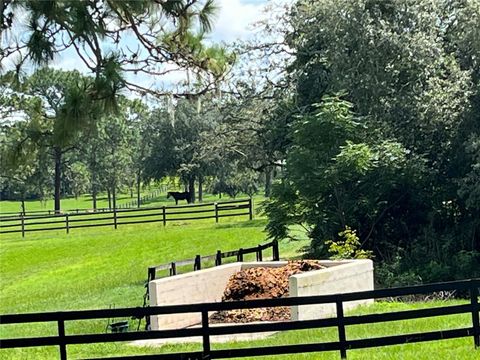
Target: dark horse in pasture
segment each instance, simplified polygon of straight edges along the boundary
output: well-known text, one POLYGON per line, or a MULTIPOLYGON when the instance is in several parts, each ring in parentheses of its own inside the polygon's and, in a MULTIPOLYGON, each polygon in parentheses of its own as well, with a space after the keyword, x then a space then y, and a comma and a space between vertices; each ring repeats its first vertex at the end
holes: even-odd
POLYGON ((167 195, 167 199, 171 197, 172 197, 175 199, 176 205, 178 205, 178 201, 181 200, 186 200, 188 204, 189 203, 191 202, 190 192, 184 191, 186 192, 168 192, 167 195))

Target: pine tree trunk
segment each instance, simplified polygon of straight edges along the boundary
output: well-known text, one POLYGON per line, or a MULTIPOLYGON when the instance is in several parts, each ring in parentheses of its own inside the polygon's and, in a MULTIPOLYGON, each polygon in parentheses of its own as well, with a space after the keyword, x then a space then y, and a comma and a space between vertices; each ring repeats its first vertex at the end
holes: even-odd
POLYGON ((110 188, 107 188, 108 205, 110 211, 112 209, 111 198, 111 193, 110 188))
POLYGON ((92 189, 91 188, 92 194, 92 205, 95 212, 97 209, 97 191, 96 174, 94 170, 92 173, 92 177, 91 181, 92 189))
POLYGON ((270 197, 271 192, 272 174, 272 169, 271 169, 267 167, 265 173, 265 197, 270 197))
POLYGON ((114 185, 112 187, 112 201, 113 209, 114 209, 118 208, 116 206, 116 185, 114 182, 114 185))
POLYGON ((54 175, 54 209, 55 213, 60 213, 60 207, 61 187, 61 169, 62 153, 60 148, 58 147, 54 147, 55 172, 54 175))
POLYGON ((90 158, 90 159, 91 182, 92 202, 93 210, 96 211, 97 209, 97 193, 98 191, 97 186, 96 161, 96 148, 92 153, 93 158, 90 158))
POLYGON ((190 194, 190 203, 195 203, 195 178, 196 177, 192 176, 189 178, 188 185, 188 190, 190 194))
POLYGON ((200 175, 198 179, 198 201, 201 202, 203 201, 203 176, 200 175))
POLYGON ((25 206, 25 194, 22 194, 21 207, 22 211, 21 209, 23 216, 27 215, 24 213, 26 213, 25 206))
POLYGON ((95 184, 92 189, 92 194, 93 210, 96 211, 97 209, 97 192, 95 184))
POLYGON ((141 196, 140 192, 141 182, 141 175, 140 170, 137 174, 136 180, 137 192, 137 207, 140 208, 141 204, 141 196))

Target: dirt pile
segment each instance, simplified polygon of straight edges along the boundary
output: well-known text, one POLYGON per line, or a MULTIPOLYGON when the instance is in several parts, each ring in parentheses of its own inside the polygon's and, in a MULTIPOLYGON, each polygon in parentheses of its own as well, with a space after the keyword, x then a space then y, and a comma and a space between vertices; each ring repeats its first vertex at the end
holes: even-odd
MULTIPOLYGON (((231 276, 224 292, 223 301, 231 301, 274 298, 287 297, 289 289, 289 277, 296 274, 308 271, 326 268, 317 261, 313 260, 301 260, 299 261, 291 261, 286 265, 278 268, 256 267, 243 270, 231 276)), ((230 323, 243 323, 257 321, 277 321, 290 319, 290 311, 289 307, 276 307, 274 308, 240 309, 215 313, 210 317, 213 323, 225 322, 230 323)))

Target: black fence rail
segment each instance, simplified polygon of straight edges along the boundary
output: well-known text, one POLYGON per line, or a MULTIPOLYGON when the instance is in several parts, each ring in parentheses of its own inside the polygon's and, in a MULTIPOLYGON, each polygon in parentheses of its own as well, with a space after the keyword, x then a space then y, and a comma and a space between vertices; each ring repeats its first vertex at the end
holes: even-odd
POLYGON ((194 258, 171 262, 154 266, 148 267, 147 282, 158 278, 158 272, 164 270, 168 271, 167 276, 177 275, 178 273, 177 268, 184 266, 191 266, 193 271, 201 270, 204 263, 210 263, 214 262, 214 266, 222 265, 223 259, 235 257, 237 261, 244 261, 244 255, 255 253, 257 261, 263 261, 264 256, 263 255, 264 250, 272 248, 272 261, 280 261, 279 252, 278 241, 275 240, 265 244, 261 244, 255 247, 247 248, 240 248, 239 250, 223 252, 219 249, 216 254, 206 256, 196 255, 194 258))
POLYGON ((304 353, 337 351, 342 359, 346 359, 348 350, 468 337, 472 337, 474 348, 480 347, 479 295, 480 279, 461 281, 332 295, 253 300, 233 302, 194 304, 141 308, 131 308, 4 315, 0 316, 0 325, 42 322, 57 322, 58 335, 26 338, 1 339, 1 349, 46 346, 58 346, 60 359, 67 359, 67 346, 71 345, 167 338, 190 337, 202 337, 202 351, 135 356, 111 357, 107 359, 221 359, 239 357, 304 353), (189 313, 201 313, 202 317, 201 327, 193 328, 101 334, 66 334, 65 321, 127 317, 143 318, 147 316, 189 313), (309 320, 231 325, 210 326, 209 313, 237 309, 324 304, 332 303, 336 305, 336 317, 309 320), (360 300, 403 296, 455 290, 469 293, 470 302, 465 304, 404 311, 351 316, 345 316, 343 306, 345 302, 360 300), (232 334, 326 328, 333 327, 338 330, 338 341, 315 343, 239 348, 216 350, 211 349, 210 337, 214 335, 228 335, 232 334), (408 320, 458 314, 471 314, 471 326, 460 328, 368 338, 348 339, 346 335, 346 328, 353 325, 381 323, 402 320, 408 320))
MULTIPOLYGON (((167 185, 163 185, 158 189, 156 189, 150 193, 140 197, 140 202, 136 199, 123 203, 117 204, 117 209, 127 209, 132 208, 139 207, 143 204, 147 203, 156 199, 167 192, 167 185)), ((22 216, 26 217, 38 215, 55 215, 56 211, 52 209, 44 210, 35 210, 11 212, 0 212, 0 220, 12 218, 17 218, 22 216)), ((114 210, 110 207, 104 207, 106 208, 87 209, 89 208, 66 209, 61 211, 61 214, 74 214, 94 212, 101 212, 110 211, 114 210)))
MULTIPOLYGON (((213 262, 214 266, 222 265, 224 259, 233 258, 240 262, 244 261, 244 255, 255 253, 256 255, 256 261, 263 261, 264 256, 263 255, 264 250, 272 248, 272 261, 279 261, 280 259, 278 241, 274 239, 272 242, 254 247, 248 248, 243 248, 233 251, 223 252, 219 249, 215 255, 202 256, 197 254, 194 258, 171 262, 164 264, 148 267, 147 280, 145 285, 146 291, 143 297, 143 306, 148 306, 150 298, 149 287, 149 282, 151 281, 165 276, 158 276, 159 272, 167 270, 166 276, 172 276, 179 274, 178 269, 181 267, 190 266, 192 269, 185 272, 202 270, 203 264, 209 265, 213 262)), ((150 328, 150 320, 147 316, 145 326, 146 330, 150 328)))
MULTIPOLYGON (((55 215, 55 210, 50 209, 48 210, 32 210, 24 212, 20 211, 14 212, 1 212, 0 216, 0 220, 14 218, 18 218, 22 216, 26 217, 29 216, 53 215, 55 215)), ((111 211, 111 208, 98 208, 94 209, 80 208, 75 209, 71 209, 61 210, 61 213, 64 214, 68 213, 70 214, 77 213, 98 212, 111 211)))
MULTIPOLYGON (((128 209, 136 207, 140 207, 141 205, 153 200, 157 199, 161 194, 165 194, 167 191, 167 185, 161 185, 159 189, 156 189, 149 194, 140 197, 140 204, 137 199, 136 199, 123 203, 117 205, 117 209, 128 209)), ((0 220, 11 218, 17 218, 21 216, 49 215, 55 215, 56 211, 51 209, 49 210, 31 210, 23 212, 24 211, 14 211, 6 212, 2 211, 0 214, 0 220)), ((99 212, 112 211, 112 208, 108 207, 103 208, 89 209, 70 209, 62 210, 62 214, 74 214, 90 212, 99 212)))
POLYGON ((235 216, 248 216, 250 220, 253 219, 253 204, 252 199, 238 200, 191 205, 152 207, 148 208, 126 209, 116 209, 102 212, 72 213, 48 215, 36 215, 4 218, 0 219, 0 234, 15 233, 21 233, 23 238, 27 232, 41 231, 64 230, 68 234, 72 229, 105 226, 111 226, 116 229, 121 225, 147 223, 160 222, 166 226, 167 222, 178 221, 208 219, 214 219, 218 223, 220 218, 235 216))

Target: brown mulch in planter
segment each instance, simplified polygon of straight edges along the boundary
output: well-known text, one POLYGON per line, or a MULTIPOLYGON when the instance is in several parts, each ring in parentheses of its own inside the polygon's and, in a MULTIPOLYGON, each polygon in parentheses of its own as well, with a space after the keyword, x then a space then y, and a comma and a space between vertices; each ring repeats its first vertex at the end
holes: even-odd
MULTIPOLYGON (((278 268, 264 267, 258 267, 242 270, 231 276, 228 282, 221 301, 234 301, 288 297, 289 285, 289 277, 293 275, 308 271, 326 268, 315 260, 300 260, 298 261, 291 261, 286 265, 278 268)), ((271 308, 241 309, 217 312, 210 317, 211 323, 244 323, 258 321, 278 321, 290 319, 290 307, 273 307, 271 308)))

